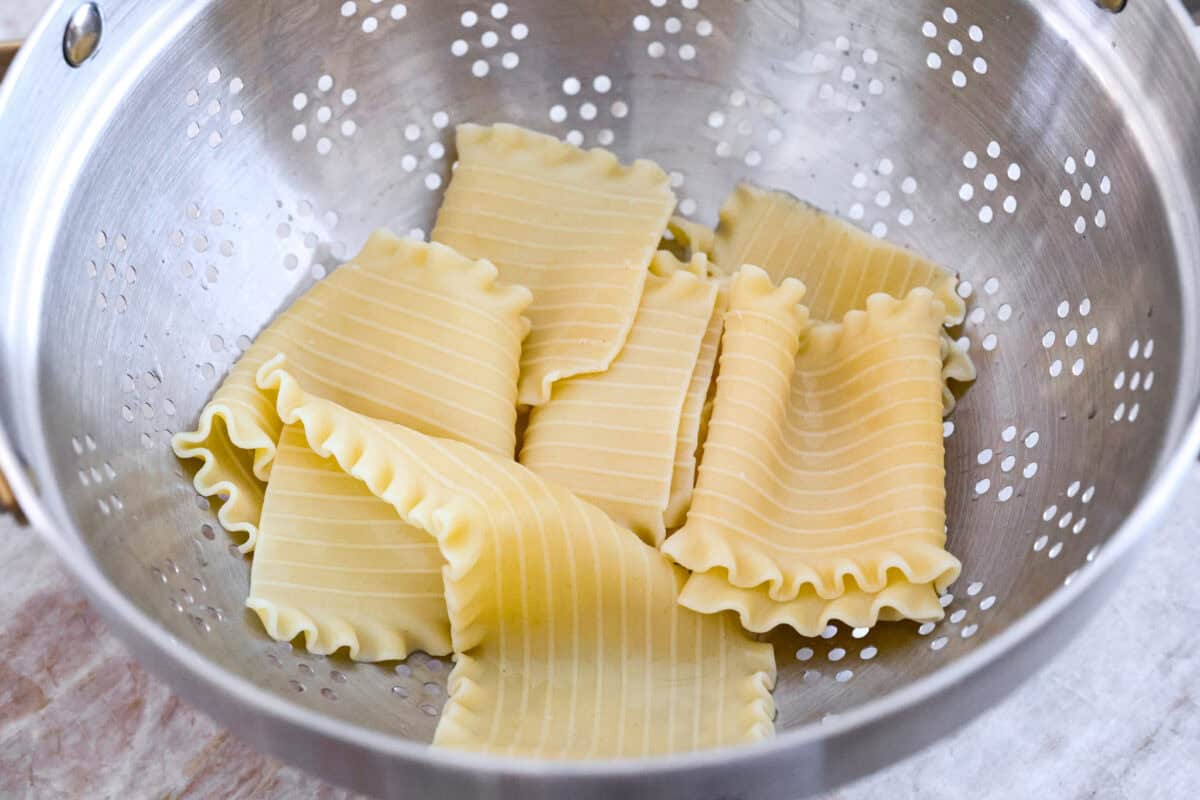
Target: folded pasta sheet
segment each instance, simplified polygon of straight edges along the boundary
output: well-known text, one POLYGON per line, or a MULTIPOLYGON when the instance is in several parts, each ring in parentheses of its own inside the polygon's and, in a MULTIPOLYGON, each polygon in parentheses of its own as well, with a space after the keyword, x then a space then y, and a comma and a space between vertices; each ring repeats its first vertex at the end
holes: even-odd
MULTIPOLYGON (((874 237, 787 194, 740 183, 727 200, 721 212, 713 250, 716 260, 732 269, 747 263, 765 269, 775 282, 791 276, 804 282, 808 290, 805 300, 813 320, 839 322, 848 311, 865 309, 867 298, 876 292, 904 298, 913 288, 927 287, 946 309, 945 325, 962 323, 966 305, 956 292, 956 275, 910 251, 874 237)), ((946 334, 943 341, 943 412, 948 415, 957 401, 948 384, 949 379, 968 383, 976 378, 976 370, 967 352, 946 334)))
POLYGON ((693 495, 699 449, 706 433, 705 412, 710 396, 725 313, 728 303, 728 283, 723 281, 718 286, 716 302, 695 363, 685 399, 679 427, 669 500, 664 518, 667 530, 682 526, 693 495))
POLYGON ((433 238, 469 256, 495 261, 505 281, 531 288, 534 300, 528 312, 533 328, 523 350, 519 397, 522 404, 538 405, 548 401, 553 382, 576 375, 604 371, 618 355, 634 321, 650 263, 675 203, 667 175, 653 163, 641 160, 625 167, 610 153, 600 150, 584 151, 553 138, 510 125, 461 125, 457 131, 458 163, 437 218, 433 238))
POLYGON ((729 583, 727 569, 715 569, 690 575, 680 595, 680 604, 699 612, 714 614, 729 610, 736 612, 746 630, 765 632, 781 625, 789 626, 804 636, 819 636, 832 621, 841 621, 855 627, 870 627, 878 622, 905 619, 924 622, 940 620, 944 613, 937 593, 930 591, 928 585, 919 585, 898 577, 890 579, 882 590, 875 592, 850 587, 840 596, 830 599, 822 598, 811 585, 803 586, 795 598, 785 601, 775 601, 764 587, 742 588, 729 583))
POLYGON ((333 403, 306 394, 281 357, 260 372, 261 385, 277 390, 281 418, 303 426, 308 444, 392 506, 403 520, 432 534, 446 559, 445 590, 457 662, 449 678, 449 695, 433 741, 446 747, 543 758, 623 757, 689 750, 758 739, 772 734, 774 658, 771 646, 751 640, 728 615, 698 615, 675 602, 684 575, 661 555, 597 509, 513 461, 353 413, 333 403))
POLYGON ((300 425, 288 425, 281 436, 265 497, 252 569, 248 606, 258 614, 270 636, 286 642, 303 633, 307 651, 327 655, 345 646, 352 659, 363 661, 402 659, 415 649, 439 656, 451 653, 450 630, 442 582, 443 559, 436 541, 427 532, 404 523, 391 505, 374 496, 361 482, 344 472, 334 460, 320 457, 309 448, 300 425))
POLYGON ((271 398, 255 385, 255 373, 267 359, 282 352, 311 391, 361 413, 464 441, 486 450, 511 457, 515 445, 516 387, 522 340, 529 326, 522 315, 532 299, 525 288, 498 284, 496 268, 487 262, 470 260, 441 245, 420 243, 380 232, 373 235, 356 258, 307 291, 265 329, 237 363, 203 411, 196 431, 178 434, 172 442, 177 456, 203 460, 193 482, 201 495, 229 495, 218 515, 226 530, 245 532, 244 552, 254 549, 264 490, 282 428, 271 398))
POLYGON ((713 252, 714 261, 732 271, 747 263, 763 268, 775 282, 791 276, 802 281, 808 289, 805 301, 813 320, 839 322, 848 311, 865 309, 867 299, 876 292, 905 298, 913 288, 925 287, 944 305, 946 325, 962 322, 965 312, 965 303, 956 293, 956 275, 912 252, 876 238, 783 192, 763 190, 748 184, 739 184, 727 199, 721 211, 713 252))
POLYGON ((944 329, 941 333, 941 341, 943 414, 947 415, 956 407, 957 399, 948 382, 953 380, 962 384, 973 382, 977 376, 977 370, 967 350, 944 329))
MULTIPOLYGON (((702 255, 685 265, 668 252, 659 252, 653 261, 635 321, 620 353, 605 372, 566 378, 554 384, 549 402, 532 409, 519 459, 521 463, 606 511, 617 524, 629 528, 656 547, 665 537, 664 517, 672 492, 678 447, 685 432, 695 441, 695 433, 683 418, 714 311, 718 285, 706 278, 707 259, 702 255)), ((691 484, 691 474, 679 478, 691 484)))
POLYGON ((811 324, 800 301, 805 288, 792 278, 776 289, 764 271, 746 266, 734 280, 724 334, 717 389, 695 495, 685 526, 665 542, 663 552, 695 574, 680 601, 702 612, 733 608, 751 630, 763 630, 782 620, 806 634, 816 633, 833 616, 855 625, 872 625, 885 607, 904 617, 926 618, 937 613, 937 592, 957 577, 960 563, 945 550, 944 471, 941 420, 941 327, 946 311, 929 289, 917 288, 901 301, 880 294, 867 298, 865 310, 848 312, 842 323, 811 324))
POLYGON ((714 253, 715 233, 713 229, 682 216, 672 216, 668 222, 661 247, 670 251, 679 258, 686 260, 702 253, 711 259, 714 253))

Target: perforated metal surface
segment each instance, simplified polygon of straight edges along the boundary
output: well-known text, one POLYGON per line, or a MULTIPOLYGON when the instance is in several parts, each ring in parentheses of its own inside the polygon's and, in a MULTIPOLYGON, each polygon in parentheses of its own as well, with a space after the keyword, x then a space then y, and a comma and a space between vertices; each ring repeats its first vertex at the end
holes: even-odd
MULTIPOLYGON (((873 630, 830 628, 815 641, 777 632, 779 729, 818 726, 908 686, 984 647, 1095 561, 1174 446, 1197 399, 1189 309, 1194 308, 1195 205, 1180 172, 1193 107, 1170 107, 1171 87, 1196 63, 1177 13, 1164 2, 1143 2, 1114 17, 1084 1, 1024 4, 640 0, 602 4, 571 0, 138 3, 107 3, 104 49, 75 76, 38 50, 70 8, 58 9, 19 79, 76 80, 47 160, 16 147, 4 173, 25 181, 23 226, 4 229, 17 246, 0 258, 0 296, 5 297, 3 420, 62 525, 66 545, 201 663, 213 663, 294 704, 387 734, 427 743, 444 700, 448 661, 417 656, 402 666, 359 665, 270 642, 243 604, 250 569, 168 448, 170 434, 188 427, 231 365, 270 318, 382 226, 424 238, 453 165, 455 123, 511 121, 630 157, 654 158, 669 171, 684 215, 712 224, 724 193, 740 179, 787 190, 959 270, 970 312, 960 334, 981 375, 946 424, 950 548, 964 563, 963 576, 942 599, 948 615, 940 624, 884 624, 873 630), (1146 52, 1152 43, 1175 56, 1158 64, 1146 52)), ((798 791, 835 779, 822 777, 792 780, 798 791)))

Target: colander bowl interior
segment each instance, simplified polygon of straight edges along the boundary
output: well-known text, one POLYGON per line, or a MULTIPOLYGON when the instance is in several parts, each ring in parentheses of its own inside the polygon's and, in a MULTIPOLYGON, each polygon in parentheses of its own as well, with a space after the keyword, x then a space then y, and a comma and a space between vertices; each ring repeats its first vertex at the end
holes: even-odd
MULTIPOLYGON (((1043 659, 1047 646, 1014 654, 1039 626, 1056 619, 1060 638, 1101 599, 1099 573, 1125 560, 1193 446, 1186 428, 1197 403, 1194 266, 1197 261, 1195 109, 1185 102, 1200 73, 1181 12, 1168 2, 1138 2, 1114 16, 1083 0, 1052 3, 648 0, 187 1, 106 3, 101 53, 77 71, 61 62, 61 28, 73 5, 55 7, 32 39, 3 95, 1 171, 16 210, 0 223, 0 299, 1 416, 13 449, 0 448, 24 500, 120 631, 179 682, 224 687, 216 711, 243 719, 266 747, 302 759, 278 731, 317 729, 331 750, 312 764, 372 791, 396 791, 405 764, 424 763, 432 775, 512 769, 521 776, 651 775, 683 765, 796 755, 782 788, 825 785, 860 770, 831 736, 954 693, 951 687, 987 664, 1005 664, 1007 689, 1043 659), (402 664, 358 664, 270 641, 244 604, 250 568, 168 447, 171 434, 186 429, 252 338, 279 310, 350 255, 377 226, 424 239, 453 166, 455 124, 506 121, 659 163, 670 172, 681 214, 712 225, 723 196, 741 179, 785 190, 960 271, 969 316, 959 331, 980 373, 945 425, 950 550, 964 561, 963 576, 945 593, 943 622, 882 624, 870 630, 833 625, 815 640, 777 631, 779 740, 759 748, 637 766, 516 766, 424 750, 444 702, 450 661, 417 654, 402 664), (31 102, 47 84, 58 91, 53 109, 31 102), (333 753, 365 768, 326 767, 333 753), (47 133, 13 140, 13 125, 47 133)), ((865 769, 917 744, 860 754, 865 769)), ((995 695, 981 690, 962 703, 974 707, 995 695)))

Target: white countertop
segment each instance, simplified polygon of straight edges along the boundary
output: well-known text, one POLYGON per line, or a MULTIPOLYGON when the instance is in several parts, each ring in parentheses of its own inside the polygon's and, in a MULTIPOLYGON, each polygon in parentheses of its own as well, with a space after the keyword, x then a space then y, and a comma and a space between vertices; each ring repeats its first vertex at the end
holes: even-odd
MULTIPOLYGON (((898 797, 995 799, 1024 797, 1116 799, 1182 798, 1196 795, 1200 772, 1200 642, 1193 627, 1200 616, 1195 564, 1200 563, 1200 469, 1194 469, 1163 530, 1157 533, 1131 574, 1108 605, 1046 669, 1031 678, 1007 702, 921 754, 830 796, 824 800, 893 800, 898 797)), ((81 595, 39 540, 0 520, 0 562, 9 578, 0 591, 0 796, 46 798, 79 796, 280 798, 301 796, 346 797, 345 793, 258 754, 172 695, 159 681, 143 672, 86 607, 81 595), (30 635, 33 619, 57 625, 54 638, 30 635), (80 737, 79 729, 107 731, 103 737, 80 737)), ((25 33, 47 0, 0 0, 0 41, 25 33)))

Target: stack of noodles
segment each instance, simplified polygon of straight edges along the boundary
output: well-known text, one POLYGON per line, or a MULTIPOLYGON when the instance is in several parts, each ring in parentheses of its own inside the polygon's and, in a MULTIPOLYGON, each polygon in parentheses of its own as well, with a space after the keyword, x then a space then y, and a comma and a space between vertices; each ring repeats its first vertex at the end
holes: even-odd
POLYGON ((263 330, 201 413, 196 431, 175 436, 175 453, 201 462, 193 483, 203 495, 226 497, 218 517, 253 556, 248 601, 271 637, 365 661, 401 660, 415 650, 456 658, 435 745, 546 759, 639 756, 756 740, 773 734, 775 653, 753 635, 781 624, 814 636, 832 619, 863 627, 884 619, 941 617, 938 592, 958 575, 959 562, 945 550, 942 424, 947 378, 972 379, 971 365, 943 332, 964 315, 951 273, 784 196, 741 185, 728 200, 716 232, 670 216, 676 203, 666 173, 649 161, 623 165, 609 152, 583 150, 516 127, 464 125, 457 132, 459 162, 428 244, 376 232, 356 257, 306 293, 263 330))

